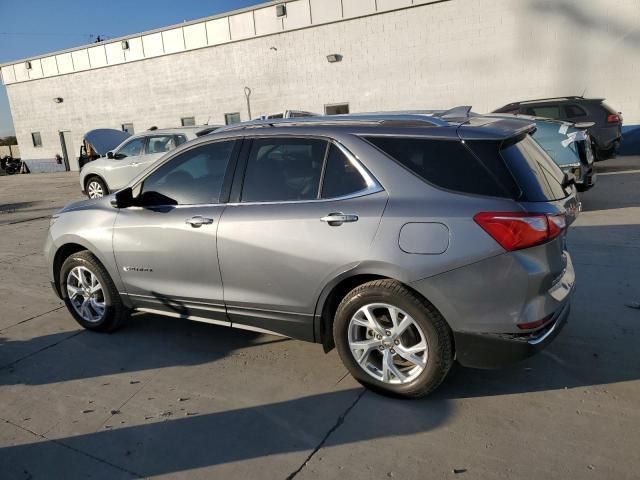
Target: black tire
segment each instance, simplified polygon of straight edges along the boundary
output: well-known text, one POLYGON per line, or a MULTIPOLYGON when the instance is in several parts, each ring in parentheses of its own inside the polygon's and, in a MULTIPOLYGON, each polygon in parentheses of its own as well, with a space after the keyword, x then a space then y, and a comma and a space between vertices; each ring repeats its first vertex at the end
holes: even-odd
POLYGON ((338 306, 333 327, 334 340, 341 359, 353 377, 366 387, 383 394, 399 397, 416 398, 429 394, 439 386, 447 375, 453 363, 453 340, 450 328, 436 308, 415 292, 395 280, 377 280, 363 284, 347 294, 338 306), (426 340, 428 351, 427 361, 423 371, 410 382, 398 384, 385 383, 371 376, 358 364, 349 347, 348 332, 350 320, 362 306, 373 303, 385 303, 401 309, 411 316, 419 326, 426 340))
POLYGON ((114 331, 121 326, 127 317, 127 309, 123 304, 115 286, 111 278, 103 265, 99 262, 95 256, 88 251, 84 250, 73 254, 66 259, 62 265, 58 277, 59 287, 63 300, 69 311, 74 318, 80 325, 89 330, 101 332, 110 332, 114 331), (89 270, 92 274, 96 276, 102 287, 102 293, 105 307, 103 316, 100 320, 93 322, 86 321, 76 310, 72 304, 67 287, 67 280, 71 271, 76 267, 83 267, 89 270))
POLYGON ((105 182, 99 177, 94 175, 89 177, 85 182, 85 194, 90 198, 101 198, 99 197, 91 197, 90 192, 91 184, 93 183, 97 184, 103 193, 102 196, 105 196, 109 194, 109 190, 105 182))

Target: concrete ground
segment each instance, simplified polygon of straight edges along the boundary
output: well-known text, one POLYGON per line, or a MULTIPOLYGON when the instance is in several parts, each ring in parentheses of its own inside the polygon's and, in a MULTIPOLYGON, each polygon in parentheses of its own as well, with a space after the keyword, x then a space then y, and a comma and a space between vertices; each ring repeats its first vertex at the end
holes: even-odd
POLYGON ((79 197, 76 173, 0 177, 0 479, 167 477, 245 479, 393 478, 414 479, 640 479, 640 362, 637 351, 640 334, 640 311, 624 304, 640 301, 640 156, 601 162, 597 187, 583 196, 584 211, 568 235, 579 281, 569 324, 547 351, 523 363, 496 372, 456 368, 436 393, 420 401, 391 400, 364 390, 347 375, 335 351, 325 356, 319 345, 145 314, 134 315, 127 327, 110 336, 81 330, 50 290, 41 249, 52 211, 79 197))

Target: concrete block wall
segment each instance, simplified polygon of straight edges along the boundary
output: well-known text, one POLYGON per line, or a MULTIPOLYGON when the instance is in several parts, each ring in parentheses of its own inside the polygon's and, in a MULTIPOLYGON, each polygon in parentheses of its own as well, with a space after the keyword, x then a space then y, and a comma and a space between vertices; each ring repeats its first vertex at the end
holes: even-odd
MULTIPOLYGON (((481 113, 515 100, 550 96, 582 94, 607 98, 607 102, 624 113, 626 124, 640 123, 640 97, 635 86, 640 70, 640 0, 453 0, 435 3, 405 0, 409 8, 397 9, 400 3, 378 0, 372 3, 380 10, 393 4, 397 10, 335 22, 336 8, 330 0, 300 0, 288 3, 287 16, 281 19, 283 29, 321 20, 329 23, 272 34, 265 33, 282 28, 260 9, 182 27, 183 37, 168 31, 146 34, 130 41, 130 47, 119 60, 93 47, 86 49, 93 69, 7 84, 7 90, 23 158, 47 158, 61 152, 58 131, 70 131, 73 144, 69 149, 76 156, 83 132, 98 127, 120 128, 123 123, 133 123, 137 133, 153 125, 164 127, 179 125, 180 117, 195 116, 197 123, 224 123, 224 113, 240 112, 242 120, 248 119, 243 87, 251 87, 252 116, 287 109, 301 109, 322 112, 327 104, 348 103, 352 112, 393 109, 446 108, 467 103, 481 113), (126 55, 140 54, 135 42, 140 41, 145 59, 127 62, 126 55), (33 148, 30 133, 40 131, 43 147, 33 148), (344 59, 338 63, 327 63, 327 54, 340 53, 344 59), (214 41, 217 45, 191 50, 192 46, 214 41), (63 97, 63 103, 53 103, 54 97, 63 97), (163 54, 168 47, 174 54, 163 54)), ((369 0, 336 0, 346 14, 358 16, 372 6, 369 0)), ((43 72, 48 68, 41 59, 43 72)))

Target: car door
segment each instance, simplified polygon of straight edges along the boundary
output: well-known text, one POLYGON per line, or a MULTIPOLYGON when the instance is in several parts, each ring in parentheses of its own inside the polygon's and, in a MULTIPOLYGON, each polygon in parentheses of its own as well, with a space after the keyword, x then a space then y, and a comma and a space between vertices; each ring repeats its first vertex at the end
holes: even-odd
POLYGON ((128 141, 114 151, 112 157, 108 159, 105 169, 105 178, 111 191, 115 191, 124 187, 136 176, 139 171, 137 168, 141 154, 145 145, 145 137, 137 137, 128 141))
POLYGON ((232 201, 224 211, 218 231, 218 246, 225 301, 229 318, 235 327, 271 331, 306 340, 313 340, 313 318, 316 302, 324 286, 339 274, 353 267, 366 258, 387 200, 387 195, 361 165, 342 147, 325 139, 302 137, 273 136, 253 139, 247 149, 247 154, 239 165, 241 189, 235 181, 232 201))
POLYGON ((121 209, 116 219, 113 238, 114 254, 127 295, 136 308, 167 313, 174 316, 227 323, 224 305, 216 242, 216 233, 229 191, 233 167, 239 149, 237 140, 225 140, 199 144, 178 154, 155 169, 135 188, 141 190, 135 199, 138 206, 121 209))

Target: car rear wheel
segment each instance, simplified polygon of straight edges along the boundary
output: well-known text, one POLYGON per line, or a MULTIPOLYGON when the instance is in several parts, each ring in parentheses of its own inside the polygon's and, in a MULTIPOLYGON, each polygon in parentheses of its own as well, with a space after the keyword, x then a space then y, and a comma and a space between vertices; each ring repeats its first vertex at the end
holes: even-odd
POLYGON ((64 261, 59 274, 59 287, 64 301, 69 311, 77 322, 86 329, 103 332, 111 332, 120 326, 126 317, 126 309, 122 303, 116 288, 106 270, 95 257, 89 251, 81 251, 70 256, 64 261))
POLYGON ((445 378, 453 362, 453 344, 450 330, 444 319, 435 308, 416 293, 398 282, 391 280, 377 280, 362 285, 351 291, 338 306, 334 324, 334 338, 340 357, 351 374, 362 384, 381 393, 413 398, 424 396, 436 389, 445 378))
POLYGON ((97 198, 101 198, 108 194, 108 189, 103 181, 98 177, 92 177, 87 181, 85 190, 89 198, 93 199, 97 198))

